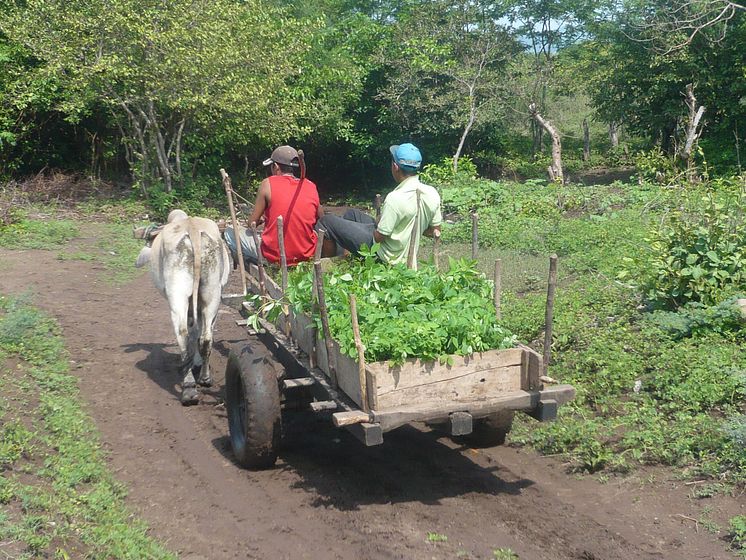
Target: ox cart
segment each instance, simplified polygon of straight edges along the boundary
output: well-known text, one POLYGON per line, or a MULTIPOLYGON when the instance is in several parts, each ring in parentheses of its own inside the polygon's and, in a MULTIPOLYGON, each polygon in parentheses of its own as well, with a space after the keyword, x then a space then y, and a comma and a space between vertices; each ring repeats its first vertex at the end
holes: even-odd
MULTIPOLYGON (((354 299, 351 303, 350 316, 358 353, 357 361, 343 353, 329 332, 324 301, 322 260, 318 248, 314 264, 317 306, 323 328, 317 328, 317 320, 304 313, 296 313, 287 304, 274 323, 262 318, 255 308, 241 296, 229 296, 246 316, 252 316, 254 321, 238 320, 270 350, 272 358, 254 353, 250 345, 238 344, 230 353, 225 376, 225 400, 232 448, 239 464, 248 468, 267 468, 275 463, 280 443, 283 411, 303 409, 329 415, 334 426, 348 430, 367 447, 383 443, 384 433, 413 422, 422 422, 444 428, 451 436, 464 438, 473 446, 503 444, 517 410, 542 421, 554 420, 559 406, 574 398, 575 390, 571 385, 558 384, 543 374, 543 357, 527 346, 449 357, 446 363, 410 359, 400 365, 391 366, 388 362, 366 362, 359 334, 354 299)), ((287 267, 281 264, 279 285, 266 273, 260 257, 258 266, 240 267, 245 291, 277 302, 282 301, 287 282, 287 267)), ((226 190, 232 207, 230 184, 227 179, 226 190)), ((282 239, 280 234, 280 253, 284 255, 282 239)))

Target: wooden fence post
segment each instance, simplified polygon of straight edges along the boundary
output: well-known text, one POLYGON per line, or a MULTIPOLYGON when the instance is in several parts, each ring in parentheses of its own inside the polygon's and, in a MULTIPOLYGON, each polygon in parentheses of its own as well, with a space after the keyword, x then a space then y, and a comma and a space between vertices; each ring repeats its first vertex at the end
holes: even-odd
POLYGON ((501 318, 501 259, 497 259, 495 262, 494 275, 494 288, 493 299, 496 312, 496 317, 499 321, 501 318))
POLYGON ((555 294, 557 279, 557 262, 558 258, 556 254, 550 256, 549 278, 547 292, 547 298, 545 314, 545 332, 543 352, 543 375, 547 375, 548 368, 551 357, 552 329, 553 323, 553 311, 555 294))
POLYGON ((471 214, 472 222, 472 259, 477 261, 478 251, 478 215, 475 211, 471 214))

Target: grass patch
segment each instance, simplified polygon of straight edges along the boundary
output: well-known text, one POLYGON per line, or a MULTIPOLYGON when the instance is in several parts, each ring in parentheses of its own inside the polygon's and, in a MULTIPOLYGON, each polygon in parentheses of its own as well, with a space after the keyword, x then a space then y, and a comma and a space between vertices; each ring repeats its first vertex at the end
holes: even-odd
MULTIPOLYGON (((680 466, 687 476, 710 477, 723 483, 722 488, 746 483, 746 423, 743 405, 746 389, 746 340, 739 315, 732 306, 739 291, 724 291, 714 306, 689 307, 663 313, 650 311, 639 288, 629 279, 642 273, 648 233, 667 211, 681 202, 679 193, 645 185, 617 184, 606 187, 557 187, 537 180, 521 184, 495 183, 476 191, 490 195, 490 205, 479 208, 479 268, 491 278, 495 257, 503 260, 502 323, 525 342, 542 341, 548 255, 558 253, 560 286, 556 298, 550 375, 577 388, 577 399, 561 409, 557 423, 540 424, 519 415, 513 429, 512 442, 531 445, 543 453, 566 455, 576 471, 626 472, 638 465, 659 464, 680 466)), ((471 209, 456 205, 451 210, 452 223, 444 226, 443 255, 464 256, 471 255, 471 209)))
POLYGON ((0 226, 0 246, 9 249, 39 249, 50 250, 57 249, 79 235, 79 230, 76 222, 69 220, 43 220, 26 218, 6 226, 0 226))
POLYGON ((0 483, 0 503, 4 504, 0 517, 0 538, 4 552, 18 558, 176 558, 158 543, 148 537, 146 525, 132 516, 124 506, 125 488, 108 472, 95 428, 80 406, 77 379, 68 372, 68 358, 57 323, 23 300, 0 296, 0 381, 5 395, 10 393, 39 403, 34 407, 23 407, 20 399, 3 400, 2 417, 16 419, 3 424, 0 440, 0 469, 4 470, 0 483))
POLYGON ((96 247, 100 256, 100 261, 106 269, 108 277, 114 283, 125 283, 140 275, 142 270, 135 269, 134 264, 138 254, 144 245, 142 240, 134 239, 132 235, 132 224, 104 224, 97 242, 96 247))
POLYGON ((731 518, 729 522, 731 545, 734 551, 744 558, 746 558, 746 515, 740 515, 731 518))

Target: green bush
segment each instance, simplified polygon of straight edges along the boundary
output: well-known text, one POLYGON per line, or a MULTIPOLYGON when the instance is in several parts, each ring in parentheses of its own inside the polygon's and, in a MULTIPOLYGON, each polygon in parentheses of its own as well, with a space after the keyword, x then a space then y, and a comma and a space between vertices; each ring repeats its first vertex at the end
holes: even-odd
POLYGON ((730 527, 730 535, 732 547, 741 553, 746 557, 746 515, 741 515, 731 518, 729 523, 730 527))
POLYGON ((741 196, 716 197, 709 192, 702 196, 693 196, 686 200, 683 207, 672 209, 661 224, 652 230, 649 237, 650 251, 647 262, 642 265, 642 284, 647 297, 654 306, 660 308, 677 308, 689 302, 699 302, 706 305, 716 304, 735 291, 746 288, 746 221, 744 217, 746 202, 741 196))
POLYGON ((675 174, 675 170, 673 160, 659 148, 657 147, 647 151, 641 151, 634 155, 634 165, 638 175, 640 178, 660 183, 667 182, 673 178, 675 174))
POLYGON ((715 332, 724 335, 728 333, 738 336, 742 334, 743 320, 740 309, 736 303, 737 297, 732 297, 716 305, 706 306, 700 303, 692 302, 675 311, 658 310, 650 314, 647 320, 662 330, 667 332, 676 339, 688 337, 698 333, 708 332, 715 332))

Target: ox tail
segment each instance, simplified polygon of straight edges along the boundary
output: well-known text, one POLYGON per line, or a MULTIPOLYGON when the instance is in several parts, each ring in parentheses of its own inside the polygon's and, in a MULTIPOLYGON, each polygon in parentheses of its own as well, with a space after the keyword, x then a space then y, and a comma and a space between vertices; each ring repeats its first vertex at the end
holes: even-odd
POLYGON ((197 227, 192 220, 189 220, 189 226, 188 233, 192 244, 193 252, 193 280, 192 303, 192 311, 194 324, 197 325, 198 309, 198 297, 201 272, 201 250, 202 230, 197 227))

